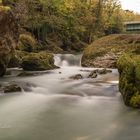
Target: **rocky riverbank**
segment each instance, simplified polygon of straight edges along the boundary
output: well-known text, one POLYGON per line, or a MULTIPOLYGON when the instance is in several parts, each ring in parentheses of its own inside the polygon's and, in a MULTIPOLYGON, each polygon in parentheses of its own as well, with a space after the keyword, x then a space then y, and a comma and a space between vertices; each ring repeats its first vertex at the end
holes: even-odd
MULTIPOLYGON (((139 89, 140 81, 140 54, 140 35, 138 34, 120 34, 116 35, 112 35, 104 37, 94 42, 84 51, 84 54, 82 60, 82 65, 88 67, 95 67, 114 68, 118 68, 120 76, 119 81, 119 87, 120 91, 122 94, 125 104, 132 107, 140 108, 140 87, 139 89)), ((96 73, 94 73, 93 77, 96 77, 96 73)))
POLYGON ((119 57, 120 56, 124 53, 140 53, 140 35, 138 34, 115 34, 117 35, 112 35, 106 36, 94 42, 85 49, 82 60, 82 66, 89 67, 97 67, 112 68, 116 68, 117 66, 117 61, 119 57))
POLYGON ((3 76, 6 72, 6 68, 9 67, 21 67, 25 70, 35 71, 40 70, 48 70, 52 69, 57 68, 54 64, 54 61, 53 54, 48 51, 44 51, 43 53, 41 48, 42 46, 37 39, 34 38, 32 34, 28 32, 24 29, 21 27, 19 17, 17 17, 17 12, 16 14, 15 7, 18 5, 14 5, 7 1, 3 1, 4 5, 9 5, 7 6, 2 6, 2 4, 1 3, 0 10, 0 76, 3 76))

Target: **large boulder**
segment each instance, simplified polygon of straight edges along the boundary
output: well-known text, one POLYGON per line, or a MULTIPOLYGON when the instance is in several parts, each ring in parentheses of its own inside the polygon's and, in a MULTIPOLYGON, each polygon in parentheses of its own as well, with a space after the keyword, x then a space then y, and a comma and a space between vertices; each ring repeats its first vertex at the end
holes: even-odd
POLYGON ((5 6, 0 6, 0 76, 3 76, 5 74, 6 68, 10 60, 10 59, 14 52, 14 50, 18 42, 18 27, 17 22, 14 17, 12 13, 10 8, 5 6))
POLYGON ((31 71, 39 71, 48 70, 56 68, 56 66, 54 64, 54 59, 52 54, 50 53, 45 52, 42 52, 38 53, 28 53, 30 54, 22 58, 22 62, 21 65, 24 70, 31 71))
POLYGON ((82 66, 89 67, 89 66, 92 67, 92 66, 95 67, 112 68, 116 68, 116 63, 120 55, 125 52, 140 53, 140 34, 117 34, 113 35, 110 35, 97 40, 97 41, 94 42, 85 49, 82 59, 82 66))
POLYGON ((119 87, 120 91, 122 94, 125 104, 129 106, 140 108, 140 55, 132 55, 125 54, 119 58, 118 63, 117 63, 120 76, 119 79, 119 87))

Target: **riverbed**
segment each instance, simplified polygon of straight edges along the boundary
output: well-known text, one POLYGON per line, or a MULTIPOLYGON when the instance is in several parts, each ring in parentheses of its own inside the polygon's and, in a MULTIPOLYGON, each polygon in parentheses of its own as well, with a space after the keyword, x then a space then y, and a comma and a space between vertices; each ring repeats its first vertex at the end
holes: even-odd
POLYGON ((14 76, 6 76, 0 80, 4 83, 11 81, 15 81, 19 83, 29 83, 30 87, 27 87, 31 89, 28 91, 23 90, 22 93, 2 94, 0 96, 0 140, 140 140, 140 133, 139 135, 140 128, 140 111, 132 109, 125 106, 122 100, 121 94, 119 93, 118 86, 118 72, 115 68, 112 72, 105 75, 100 75, 94 79, 86 78, 93 69, 94 68, 84 68, 80 66, 81 55, 73 55, 59 54, 55 56, 55 64, 59 66, 61 69, 51 70, 41 75, 20 77, 14 76), (68 78, 76 74, 82 74, 84 78, 79 80, 75 80, 68 78))

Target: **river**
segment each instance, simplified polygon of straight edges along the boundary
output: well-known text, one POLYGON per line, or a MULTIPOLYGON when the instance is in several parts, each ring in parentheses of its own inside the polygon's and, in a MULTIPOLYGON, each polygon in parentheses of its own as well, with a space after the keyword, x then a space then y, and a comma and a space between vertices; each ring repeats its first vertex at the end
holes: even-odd
POLYGON ((86 78, 93 68, 82 68, 80 65, 81 55, 63 54, 56 54, 55 57, 55 64, 61 67, 60 69, 52 70, 45 74, 36 76, 20 77, 13 76, 11 77, 5 77, 1 79, 1 82, 15 81, 21 83, 31 83, 30 91, 24 91, 24 89, 22 93, 13 93, 8 95, 2 94, 0 96, 0 140, 139 140, 140 138, 140 114, 139 110, 135 110, 127 107, 123 104, 122 98, 118 90, 118 74, 117 70, 113 70, 113 72, 103 76, 99 76, 95 79, 90 79, 86 78), (78 73, 82 74, 85 78, 80 80, 74 80, 68 78, 73 75, 78 73))

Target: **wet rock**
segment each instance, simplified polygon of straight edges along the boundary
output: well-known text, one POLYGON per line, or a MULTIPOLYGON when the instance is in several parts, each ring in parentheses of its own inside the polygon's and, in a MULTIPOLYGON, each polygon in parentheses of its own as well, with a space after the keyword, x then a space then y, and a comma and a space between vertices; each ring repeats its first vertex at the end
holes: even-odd
POLYGON ((92 73, 91 71, 88 77, 89 78, 97 78, 98 74, 101 75, 108 74, 106 73, 111 73, 112 71, 113 70, 103 69, 95 69, 97 70, 93 70, 92 73))
POLYGON ((22 91, 21 87, 16 84, 9 84, 11 85, 3 86, 2 89, 4 93, 20 92, 22 91))
POLYGON ((98 74, 97 75, 97 70, 92 71, 89 75, 88 78, 97 78, 98 74))
POLYGON ((76 80, 83 79, 83 76, 81 74, 77 74, 75 75, 70 77, 70 79, 76 80))
POLYGON ((112 70, 104 69, 100 69, 102 70, 97 70, 97 72, 101 75, 109 73, 112 73, 112 70))

